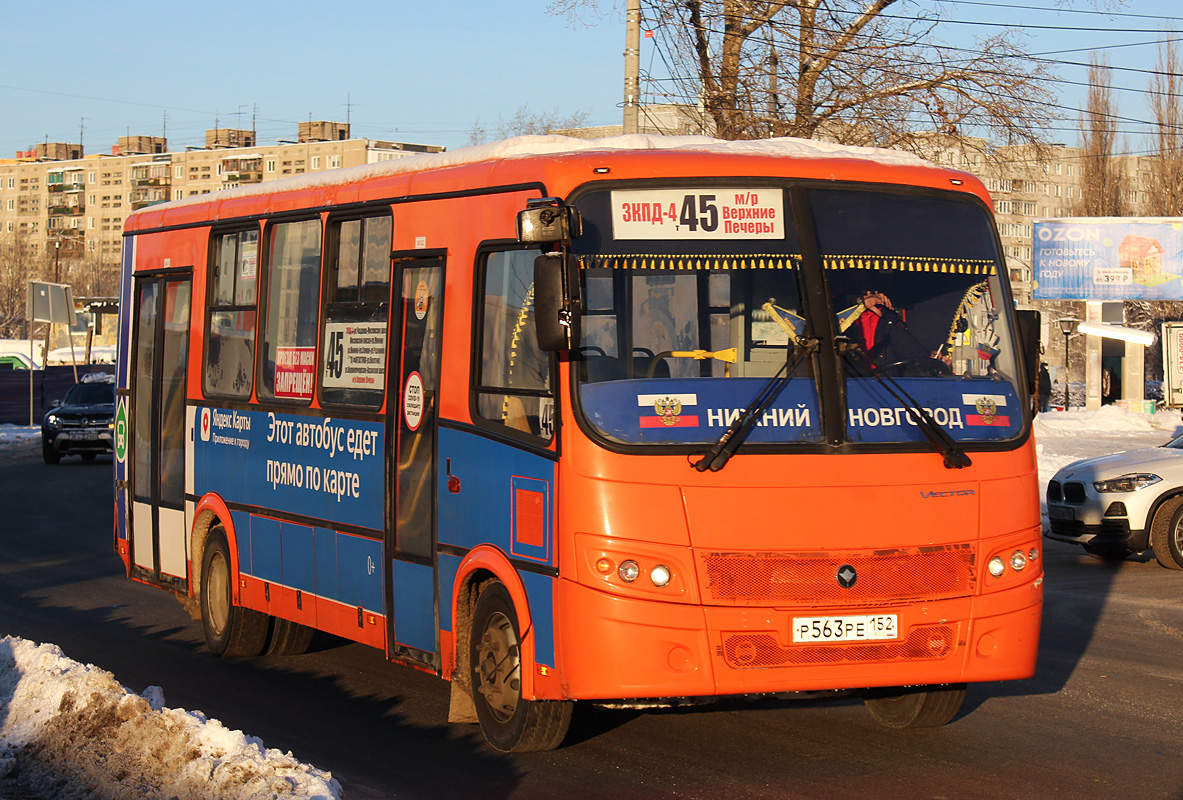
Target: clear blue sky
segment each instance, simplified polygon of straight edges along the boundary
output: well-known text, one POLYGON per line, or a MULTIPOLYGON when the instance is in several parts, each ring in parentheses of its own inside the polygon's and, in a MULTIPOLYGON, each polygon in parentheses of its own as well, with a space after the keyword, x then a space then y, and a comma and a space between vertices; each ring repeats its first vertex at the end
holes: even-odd
MULTIPOLYGON (((547 0, 491 0, 432 3, 401 0, 316 3, 303 0, 193 3, 60 1, 27 14, 6 8, 4 47, 0 52, 0 158, 44 140, 78 142, 80 127, 87 152, 108 151, 120 135, 158 135, 166 125, 171 149, 202 144, 205 128, 250 126, 253 115, 261 144, 295 137, 297 124, 310 118, 345 121, 348 109, 355 136, 460 147, 478 119, 488 128, 526 104, 531 112, 588 113, 587 124, 616 124, 621 118, 624 37, 623 2, 594 27, 572 28, 565 18, 547 14, 547 0)), ((969 22, 1052 26, 1058 29, 1031 29, 1030 50, 1062 61, 1087 61, 1090 49, 1101 47, 1113 67, 1151 70, 1162 29, 1183 30, 1183 21, 1158 18, 1180 13, 1178 0, 1129 0, 1111 17, 1056 11, 1021 10, 1022 0, 923 0, 917 4, 892 6, 892 14, 939 6, 946 17, 969 22)), ((1113 83, 1130 134, 1149 116, 1143 96, 1149 75, 1117 69, 1113 83)), ((945 39, 959 46, 996 29, 985 24, 943 25, 945 39)), ((642 68, 661 73, 654 41, 642 39, 642 68)), ((1062 84, 1064 106, 1079 108, 1083 88, 1062 84)), ((1057 72, 1066 81, 1084 81, 1085 68, 1065 64, 1057 72)), ((1055 140, 1075 143, 1074 112, 1055 140)), ((1084 0, 1064 0, 1071 9, 1093 8, 1084 0)), ((654 84, 643 88, 646 100, 656 101, 654 84)), ((1130 135, 1127 148, 1141 150, 1141 139, 1130 135)), ((1032 4, 1054 8, 1056 0, 1031 0, 1032 4)))

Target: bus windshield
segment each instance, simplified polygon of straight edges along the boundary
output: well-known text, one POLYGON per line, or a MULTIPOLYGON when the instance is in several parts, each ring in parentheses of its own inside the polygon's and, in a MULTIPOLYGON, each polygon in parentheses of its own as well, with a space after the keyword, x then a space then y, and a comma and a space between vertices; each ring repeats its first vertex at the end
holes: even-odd
POLYGON ((793 196, 809 203, 808 215, 795 215, 785 187, 705 187, 592 191, 575 200, 584 220, 583 233, 573 244, 582 280, 582 342, 572 357, 583 419, 612 444, 691 445, 713 443, 776 373, 790 373, 747 439, 753 444, 819 443, 824 400, 838 398, 845 417, 845 437, 850 442, 913 443, 926 438, 905 406, 918 405, 957 441, 970 443, 1013 439, 1022 427, 1015 346, 991 219, 984 207, 962 194, 928 194, 902 189, 811 188, 793 196), (798 358, 816 341, 822 358, 841 352, 843 385, 823 386, 814 357, 798 358), (821 270, 803 268, 802 235, 819 257, 821 270), (829 300, 825 309, 808 309, 804 298, 829 300), (812 230, 798 231, 799 220, 812 219, 812 230))

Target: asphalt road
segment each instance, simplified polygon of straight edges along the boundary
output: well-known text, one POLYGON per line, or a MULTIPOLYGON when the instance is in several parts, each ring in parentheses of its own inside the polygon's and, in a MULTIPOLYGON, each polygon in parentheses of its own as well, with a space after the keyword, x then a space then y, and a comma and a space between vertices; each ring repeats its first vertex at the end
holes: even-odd
POLYGON ((167 593, 127 581, 112 549, 110 460, 87 465, 72 457, 51 468, 32 458, 0 462, 0 632, 59 644, 71 658, 103 667, 134 691, 162 685, 168 706, 199 710, 333 773, 349 798, 613 798, 820 798, 1183 798, 1183 572, 1163 570, 1149 555, 1109 567, 1068 546, 1048 543, 1045 618, 1037 676, 1029 681, 971 686, 962 714, 942 729, 900 732, 875 725, 858 700, 717 705, 705 709, 637 712, 579 710, 575 731, 560 751, 508 757, 488 748, 475 727, 446 725, 447 685, 433 677, 386 663, 376 650, 325 638, 307 655, 223 662, 205 652, 200 629, 167 593))

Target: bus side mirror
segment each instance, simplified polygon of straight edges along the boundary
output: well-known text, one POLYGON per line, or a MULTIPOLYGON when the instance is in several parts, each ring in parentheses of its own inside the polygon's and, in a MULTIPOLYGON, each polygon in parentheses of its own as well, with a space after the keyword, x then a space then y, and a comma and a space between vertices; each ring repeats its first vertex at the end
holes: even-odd
POLYGON ((562 253, 551 253, 536 257, 534 264, 534 298, 536 331, 539 348, 547 352, 567 351, 577 346, 581 338, 579 323, 580 319, 577 294, 578 280, 574 259, 562 253))
POLYGON ((536 198, 528 201, 526 209, 517 214, 517 237, 519 242, 539 244, 556 243, 566 246, 581 235, 581 216, 575 208, 565 205, 559 198, 536 198))
POLYGON ((1031 310, 1017 310, 1019 342, 1029 390, 1034 395, 1037 391, 1041 321, 1041 315, 1039 311, 1031 310))

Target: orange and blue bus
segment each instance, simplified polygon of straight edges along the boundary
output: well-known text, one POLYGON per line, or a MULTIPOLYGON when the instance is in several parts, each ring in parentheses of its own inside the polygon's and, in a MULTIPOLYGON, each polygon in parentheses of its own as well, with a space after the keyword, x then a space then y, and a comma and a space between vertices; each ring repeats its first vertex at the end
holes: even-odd
POLYGON ((527 139, 267 182, 140 209, 125 223, 117 409, 115 546, 131 579, 173 591, 201 622, 210 651, 230 658, 304 651, 317 630, 382 649, 389 659, 450 680, 452 721, 479 722, 488 741, 503 752, 554 749, 566 734, 575 701, 644 708, 748 695, 844 690, 861 696, 875 720, 892 727, 944 725, 959 711, 968 683, 1032 676, 1040 629, 1043 575, 1031 398, 1038 319, 1015 309, 987 192, 976 178, 903 154, 790 140, 726 143, 702 138, 527 139))

